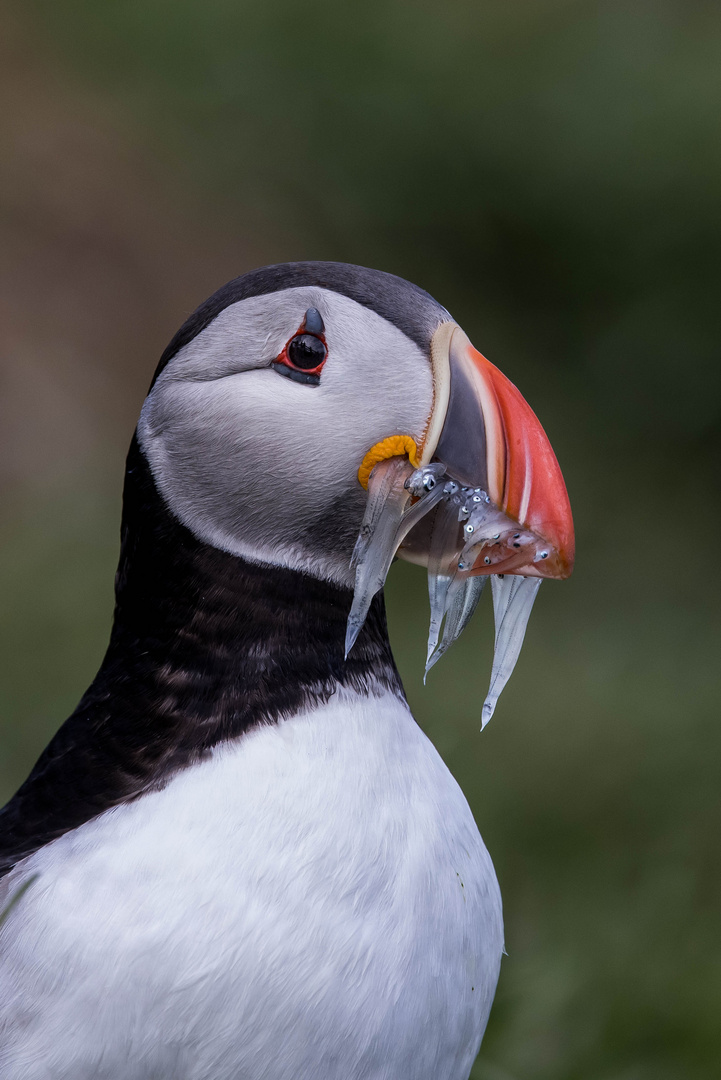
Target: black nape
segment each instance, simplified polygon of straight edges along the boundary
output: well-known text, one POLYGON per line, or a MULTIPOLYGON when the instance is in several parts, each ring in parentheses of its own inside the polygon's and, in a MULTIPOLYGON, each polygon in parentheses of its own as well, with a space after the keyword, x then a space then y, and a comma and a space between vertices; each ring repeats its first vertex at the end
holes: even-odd
POLYGON ((164 785, 177 771, 199 761, 218 743, 239 737, 258 724, 275 723, 327 701, 339 687, 370 694, 388 691, 403 696, 402 688, 389 645, 382 594, 375 598, 364 628, 348 660, 344 660, 344 637, 352 592, 296 571, 253 564, 200 542, 170 513, 157 491, 146 460, 134 438, 128 457, 114 623, 106 656, 93 684, 39 759, 30 776, 0 814, 0 876, 22 858, 106 810, 164 785))

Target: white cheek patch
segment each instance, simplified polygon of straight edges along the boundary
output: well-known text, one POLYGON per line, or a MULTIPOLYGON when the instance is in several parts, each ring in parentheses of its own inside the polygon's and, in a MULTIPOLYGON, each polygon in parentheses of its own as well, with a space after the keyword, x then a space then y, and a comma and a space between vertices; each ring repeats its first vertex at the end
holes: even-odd
POLYGON ((411 434, 420 444, 431 412, 433 390, 430 363, 423 351, 394 325, 346 297, 324 289, 304 287, 253 298, 231 305, 169 362, 144 404, 137 434, 160 491, 173 513, 200 539, 229 552, 260 561, 306 570, 346 585, 351 583, 350 555, 367 499, 356 473, 370 445, 392 434, 411 434), (318 386, 306 386, 281 377, 269 367, 302 321, 308 307, 318 308, 324 321, 328 355, 318 386))

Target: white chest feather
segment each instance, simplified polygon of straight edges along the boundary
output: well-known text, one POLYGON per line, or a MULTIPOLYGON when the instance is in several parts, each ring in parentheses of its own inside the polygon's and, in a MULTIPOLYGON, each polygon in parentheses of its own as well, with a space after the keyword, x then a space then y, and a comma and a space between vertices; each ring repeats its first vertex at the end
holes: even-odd
POLYGON ((165 789, 106 813, 27 859, 8 880, 10 893, 32 874, 39 875, 0 931, 0 1077, 12 1080, 466 1080, 479 1045, 498 975, 502 945, 500 898, 493 868, 461 791, 404 706, 390 696, 378 699, 347 696, 283 723, 258 729, 177 776, 165 789))

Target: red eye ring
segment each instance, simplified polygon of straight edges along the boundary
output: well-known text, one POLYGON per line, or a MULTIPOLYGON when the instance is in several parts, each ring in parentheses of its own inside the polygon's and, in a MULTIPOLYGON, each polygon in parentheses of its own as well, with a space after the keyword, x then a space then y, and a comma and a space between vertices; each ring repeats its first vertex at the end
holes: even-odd
POLYGON ((273 370, 292 378, 298 382, 318 386, 321 371, 327 358, 328 351, 325 339, 323 323, 318 310, 312 308, 307 311, 304 319, 297 331, 286 343, 282 351, 272 364, 273 370))
POLYGON ((306 374, 319 375, 327 359, 327 345, 320 335, 310 334, 301 332, 294 335, 286 344, 276 363, 282 363, 295 370, 306 374))

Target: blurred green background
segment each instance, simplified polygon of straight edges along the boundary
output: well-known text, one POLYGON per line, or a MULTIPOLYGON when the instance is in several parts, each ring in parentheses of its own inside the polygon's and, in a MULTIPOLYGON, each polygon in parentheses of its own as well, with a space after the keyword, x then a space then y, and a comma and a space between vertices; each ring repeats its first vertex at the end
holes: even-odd
POLYGON ((422 688, 427 616, 424 575, 415 567, 396 565, 388 591, 392 636, 412 706, 469 797, 499 874, 505 902, 508 956, 474 1080, 690 1080, 718 1075, 721 1046, 720 799, 721 586, 714 543, 721 533, 721 394, 719 270, 721 259, 721 8, 700 0, 445 0, 373 0, 362 5, 282 0, 1 0, 0 328, 0 796, 9 796, 95 672, 109 632, 124 454, 157 356, 188 312, 225 280, 261 263, 311 258, 356 262, 399 273, 424 286, 451 310, 476 345, 518 383, 545 425, 564 469, 576 517, 579 560, 572 580, 542 588, 518 668, 485 734, 477 729, 491 660, 490 602, 422 688))

